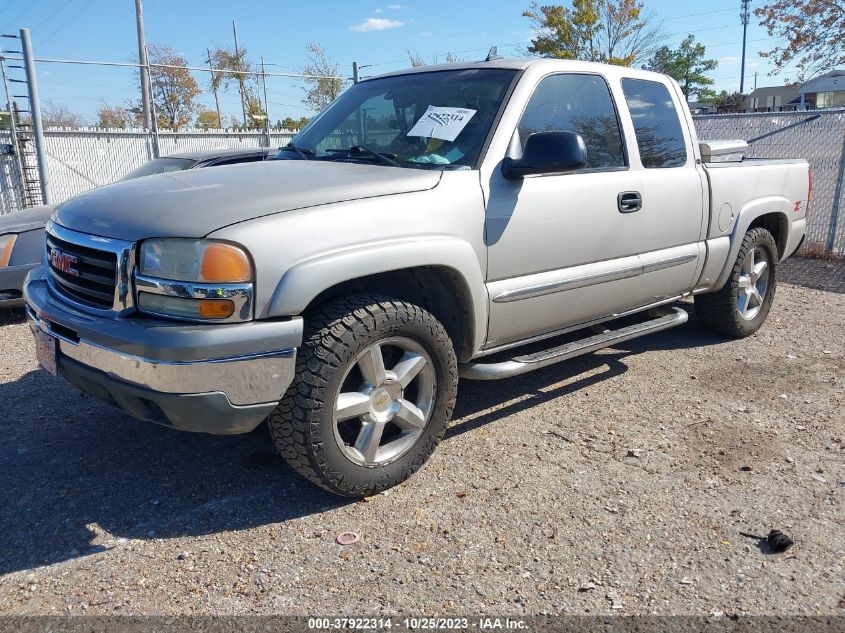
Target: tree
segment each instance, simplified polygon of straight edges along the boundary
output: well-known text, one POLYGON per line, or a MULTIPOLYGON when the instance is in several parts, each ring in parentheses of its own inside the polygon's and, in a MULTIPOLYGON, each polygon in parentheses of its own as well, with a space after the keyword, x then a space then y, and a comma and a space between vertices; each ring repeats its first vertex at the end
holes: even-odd
POLYGON ((242 113, 246 118, 245 126, 255 126, 256 122, 251 115, 258 114, 263 110, 259 106, 258 91, 258 75, 248 74, 254 71, 254 66, 248 61, 246 48, 239 48, 237 52, 227 48, 215 48, 211 53, 210 62, 215 70, 212 74, 210 85, 213 91, 222 89, 227 92, 232 84, 237 84, 240 96, 242 113))
POLYGON ((663 46, 657 50, 647 65, 647 69, 668 75, 677 80, 688 102, 691 94, 697 94, 701 100, 715 96, 708 88, 715 82, 705 74, 718 66, 718 61, 706 58, 706 50, 704 45, 696 42, 694 36, 690 34, 681 43, 678 49, 671 49, 667 46, 663 46))
POLYGON ((568 8, 560 5, 540 5, 534 1, 522 15, 532 20, 536 34, 527 50, 531 54, 554 58, 602 62, 626 66, 643 61, 653 52, 662 34, 660 26, 653 26, 654 19, 651 13, 643 11, 643 3, 637 0, 572 0, 572 6, 568 8))
POLYGON ((256 94, 248 93, 246 96, 246 110, 247 118, 246 127, 263 127, 266 116, 265 110, 256 94))
POLYGON ((41 108, 41 116, 43 125, 49 127, 58 127, 73 128, 80 127, 83 125, 81 116, 73 112, 64 105, 56 103, 48 99, 43 101, 41 108))
POLYGON ((339 66, 337 62, 331 60, 323 48, 319 43, 312 41, 307 44, 306 49, 310 61, 301 70, 301 74, 310 76, 306 81, 303 88, 305 95, 301 101, 315 111, 320 111, 337 98, 344 86, 344 80, 339 77, 339 66))
MULTIPOLYGON (((438 59, 437 55, 433 56, 432 61, 430 62, 425 61, 424 58, 417 53, 406 49, 411 67, 420 67, 432 64, 436 64, 440 63, 438 59)), ((452 63, 461 61, 456 55, 450 52, 446 52, 444 58, 444 63, 452 63)))
POLYGON ((139 117, 135 112, 132 105, 125 106, 113 106, 103 102, 97 113, 98 120, 97 125, 100 127, 123 128, 141 124, 139 117))
POLYGON ((182 68, 188 65, 185 58, 172 48, 162 45, 151 45, 148 51, 149 60, 151 65, 150 74, 153 97, 157 113, 158 126, 174 129, 186 126, 200 107, 196 99, 202 92, 189 70, 182 68))
POLYGON ((743 105, 746 97, 747 96, 739 92, 729 93, 723 89, 715 99, 715 103, 718 113, 734 113, 743 111, 743 105))
POLYGON ((203 109, 199 113, 196 120, 196 126, 205 129, 218 129, 222 127, 221 122, 216 111, 214 110, 203 109))
POLYGON ((303 117, 295 119, 289 115, 282 120, 277 120, 275 127, 279 129, 285 129, 293 131, 297 131, 305 126, 309 121, 309 117, 303 117))
POLYGON ((845 64, 845 0, 778 0, 768 2, 754 11, 762 26, 766 27, 769 35, 786 41, 786 45, 779 45, 769 51, 760 52, 761 57, 772 59, 775 75, 791 63, 796 62, 799 81, 832 70, 845 64))

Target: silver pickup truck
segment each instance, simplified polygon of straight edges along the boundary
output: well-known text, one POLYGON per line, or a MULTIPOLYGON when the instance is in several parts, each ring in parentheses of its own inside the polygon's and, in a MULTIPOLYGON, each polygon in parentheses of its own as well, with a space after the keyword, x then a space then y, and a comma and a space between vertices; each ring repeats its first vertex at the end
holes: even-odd
POLYGON ((635 69, 559 60, 499 60, 425 67, 375 77, 351 86, 272 160, 211 170, 186 171, 122 182, 85 193, 59 206, 47 228, 43 266, 30 273, 24 292, 40 362, 46 369, 136 417, 184 430, 214 433, 247 433, 265 420, 280 453, 297 472, 336 494, 364 497, 402 482, 424 463, 441 439, 455 403, 459 378, 488 380, 509 377, 686 322, 687 314, 676 301, 692 296, 701 325, 734 338, 751 335, 767 318, 775 294, 778 264, 800 246, 813 185, 804 160, 724 160, 747 149, 741 142, 699 142, 682 92, 671 78, 635 69))

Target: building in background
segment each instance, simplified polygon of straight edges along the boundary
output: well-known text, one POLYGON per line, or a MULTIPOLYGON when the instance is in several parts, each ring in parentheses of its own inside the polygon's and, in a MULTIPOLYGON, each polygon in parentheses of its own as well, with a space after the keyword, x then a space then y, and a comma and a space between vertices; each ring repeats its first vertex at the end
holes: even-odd
POLYGON ((800 84, 782 86, 757 88, 746 97, 743 103, 743 111, 748 112, 769 112, 792 111, 800 109, 800 84))
POLYGON ((800 100, 809 108, 821 109, 826 108, 838 108, 845 107, 845 70, 834 70, 809 81, 800 86, 800 100))
POLYGON ((803 83, 781 86, 757 88, 746 97, 743 103, 743 112, 781 112, 812 109, 845 108, 845 70, 835 70, 803 83))

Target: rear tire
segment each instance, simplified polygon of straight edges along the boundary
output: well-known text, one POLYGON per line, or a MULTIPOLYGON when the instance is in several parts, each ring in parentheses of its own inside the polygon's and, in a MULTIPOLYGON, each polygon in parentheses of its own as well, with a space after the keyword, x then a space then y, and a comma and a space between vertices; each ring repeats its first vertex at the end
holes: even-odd
POLYGON ((720 291, 695 296, 696 319, 706 329, 734 338, 744 338, 754 333, 761 327, 768 315, 775 295, 777 281, 778 249, 770 232, 763 228, 756 228, 747 232, 744 237, 728 281, 720 291))
POLYGON ((291 467, 312 482, 338 495, 359 497, 371 495, 403 482, 425 463, 441 439, 453 410, 457 392, 457 361, 450 338, 441 323, 420 306, 382 296, 352 295, 331 301, 310 315, 303 343, 298 351, 295 379, 267 422, 276 448, 291 467))

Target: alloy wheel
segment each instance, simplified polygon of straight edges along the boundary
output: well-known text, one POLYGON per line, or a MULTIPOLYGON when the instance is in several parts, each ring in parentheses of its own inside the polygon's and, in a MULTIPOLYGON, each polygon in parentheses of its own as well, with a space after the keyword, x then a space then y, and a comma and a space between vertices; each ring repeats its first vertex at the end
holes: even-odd
POLYGON ((392 337, 370 345, 358 356, 342 380, 333 405, 334 437, 344 454, 351 462, 367 467, 382 466, 396 460, 408 451, 420 437, 428 422, 435 404, 436 374, 431 358, 419 343, 407 337, 392 337))
POLYGON ((765 250, 759 247, 754 247, 748 253, 742 263, 738 281, 737 308, 742 318, 746 320, 753 320, 759 313, 764 303, 769 286, 770 276, 769 258, 765 250))

